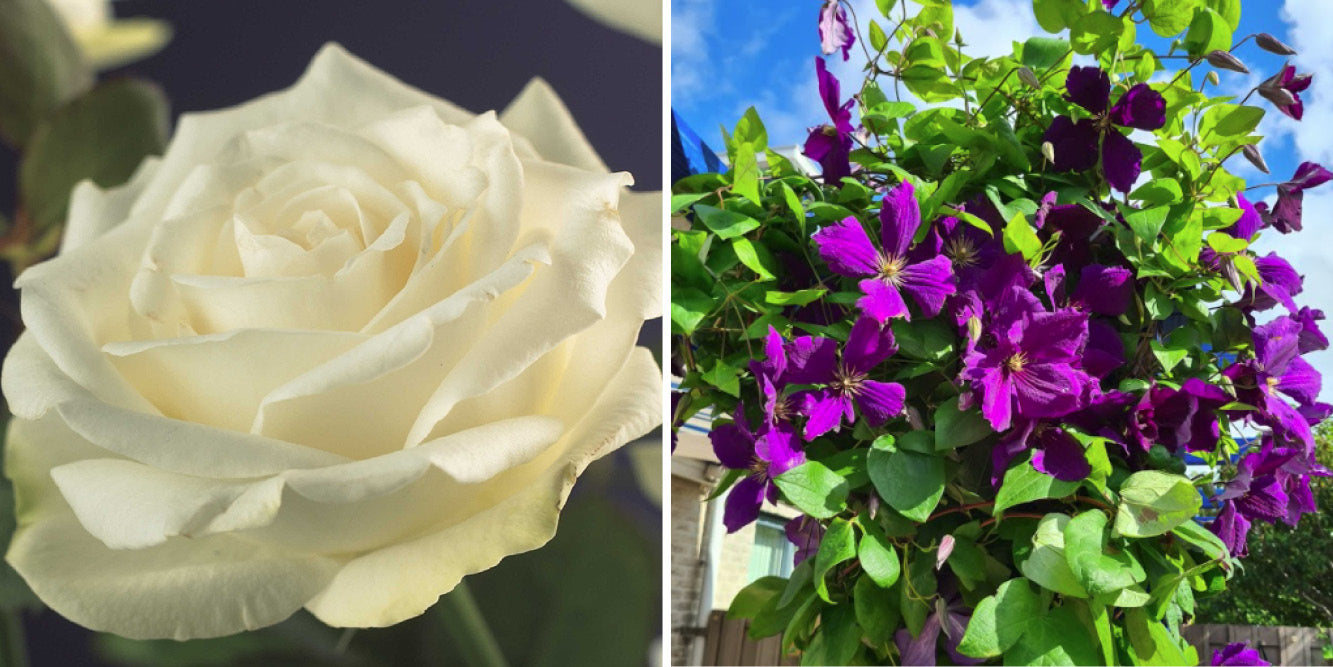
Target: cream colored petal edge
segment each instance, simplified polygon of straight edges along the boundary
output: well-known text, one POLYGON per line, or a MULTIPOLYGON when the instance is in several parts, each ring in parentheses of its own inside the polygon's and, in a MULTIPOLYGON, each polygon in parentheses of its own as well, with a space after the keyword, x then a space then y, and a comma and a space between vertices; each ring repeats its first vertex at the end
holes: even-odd
POLYGON ((71 195, 69 213, 61 241, 59 254, 65 254, 95 239, 126 220, 133 205, 140 193, 156 172, 161 160, 156 157, 149 157, 142 161, 128 182, 121 186, 109 189, 101 189, 90 179, 83 180, 76 185, 71 195))
POLYGON ((610 27, 633 35, 651 43, 660 45, 662 41, 662 3, 658 0, 566 0, 592 18, 610 27))
POLYGON ((608 172, 608 168, 586 138, 566 106, 551 86, 542 78, 533 78, 500 115, 500 122, 511 131, 527 140, 543 159, 595 172, 608 172))
POLYGON ((661 372, 646 349, 637 349, 605 392, 604 397, 569 434, 575 445, 539 478, 511 497, 461 523, 417 539, 366 554, 347 563, 324 589, 306 607, 324 622, 337 627, 385 627, 420 614, 467 575, 489 569, 506 556, 539 548, 555 534, 560 509, 577 477, 589 463, 660 424, 661 372))
POLYGON ((262 128, 286 121, 301 120, 324 123, 345 129, 353 129, 398 110, 424 104, 432 107, 449 123, 460 124, 474 115, 450 103, 405 84, 353 55, 336 43, 328 43, 318 52, 301 78, 291 87, 227 109, 183 114, 165 154, 160 174, 147 189, 133 213, 154 218, 161 217, 163 202, 169 201, 188 171, 197 165, 209 162, 235 137, 249 130, 262 128))
POLYGON ((319 556, 285 553, 225 535, 188 539, 176 538, 149 549, 111 550, 88 533, 70 513, 19 526, 6 558, 48 606, 70 620, 91 629, 138 639, 171 638, 180 640, 221 636, 271 625, 289 617, 326 584, 339 567, 336 561, 319 556))

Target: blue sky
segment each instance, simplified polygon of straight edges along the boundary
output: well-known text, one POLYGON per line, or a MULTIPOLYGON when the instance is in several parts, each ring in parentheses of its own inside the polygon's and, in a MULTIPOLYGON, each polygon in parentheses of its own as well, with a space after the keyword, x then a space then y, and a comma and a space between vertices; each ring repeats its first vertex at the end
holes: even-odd
MULTIPOLYGON (((771 146, 801 144, 808 127, 826 121, 815 83, 813 58, 819 53, 816 22, 820 0, 671 0, 671 106, 714 148, 721 147, 719 125, 731 128, 747 107, 756 106, 769 131, 771 146)), ((1243 0, 1241 25, 1236 37, 1258 32, 1269 32, 1299 51, 1291 60, 1301 72, 1313 72, 1313 86, 1302 96, 1307 111, 1299 124, 1270 108, 1258 131, 1266 137, 1260 146, 1273 175, 1265 176, 1237 155, 1227 167, 1254 185, 1289 178, 1300 162, 1310 160, 1333 167, 1333 0, 1243 0)), ((1286 236, 1269 231, 1259 245, 1261 253, 1276 251, 1306 276, 1305 290, 1297 303, 1322 309, 1333 318, 1333 183, 1305 194, 1304 232, 1286 236)), ((954 0, 955 20, 971 55, 998 55, 1010 52, 1010 43, 1043 33, 1032 17, 1031 0, 954 0)), ((1219 71, 1223 91, 1241 94, 1279 69, 1286 59, 1260 50, 1251 41, 1236 52, 1252 71, 1250 75, 1219 71)), ((859 45, 847 64, 838 56, 828 58, 829 67, 842 81, 845 95, 860 79, 859 45)), ((1322 400, 1333 400, 1333 350, 1310 355, 1308 359, 1326 376, 1322 400)), ((879 16, 872 0, 852 0, 861 24, 879 16)), ((1144 26, 1139 26, 1139 37, 1160 48, 1166 45, 1144 26)), ((1272 188, 1252 191, 1253 198, 1273 199, 1272 188)), ((1333 319, 1325 323, 1326 332, 1333 336, 1333 319)))

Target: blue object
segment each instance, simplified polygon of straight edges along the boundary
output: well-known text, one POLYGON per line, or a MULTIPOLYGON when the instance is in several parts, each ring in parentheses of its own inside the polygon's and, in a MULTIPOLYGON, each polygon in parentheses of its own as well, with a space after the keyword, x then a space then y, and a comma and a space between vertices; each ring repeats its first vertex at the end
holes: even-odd
POLYGON ((673 183, 692 174, 720 172, 724 171, 724 165, 717 155, 673 109, 671 117, 671 178, 673 183))

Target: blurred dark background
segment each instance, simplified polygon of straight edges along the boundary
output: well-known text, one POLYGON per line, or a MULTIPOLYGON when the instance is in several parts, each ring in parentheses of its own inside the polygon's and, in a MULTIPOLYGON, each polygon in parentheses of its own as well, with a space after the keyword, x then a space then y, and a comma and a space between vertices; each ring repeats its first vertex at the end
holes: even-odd
MULTIPOLYGON (((117 17, 147 16, 169 21, 175 37, 158 54, 101 76, 133 75, 158 83, 170 99, 172 114, 225 107, 292 85, 322 43, 335 40, 360 57, 408 83, 475 112, 503 108, 534 75, 551 83, 611 170, 631 171, 640 190, 662 190, 662 48, 604 27, 563 2, 412 0, 126 0, 113 3, 117 17)), ((468 579, 513 665, 542 664, 643 664, 660 625, 661 510, 645 496, 634 473, 630 454, 624 450, 593 465, 576 487, 555 541, 543 550, 507 559, 492 571, 468 579)), ((97 636, 44 609, 24 612, 30 665, 323 664, 458 664, 458 657, 442 638, 430 614, 393 628, 345 635, 303 615, 265 632, 208 642, 132 642, 97 636)), ((14 150, 0 144, 0 210, 14 210, 17 160, 14 150)), ((639 342, 656 349, 660 343, 660 320, 646 325, 639 342)))

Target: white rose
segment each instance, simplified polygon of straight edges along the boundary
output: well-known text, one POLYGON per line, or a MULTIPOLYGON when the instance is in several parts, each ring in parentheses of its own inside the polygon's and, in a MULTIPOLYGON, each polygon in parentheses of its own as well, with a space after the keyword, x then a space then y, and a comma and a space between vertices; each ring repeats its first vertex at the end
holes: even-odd
POLYGON ((158 51, 171 39, 172 31, 168 23, 156 19, 137 17, 116 20, 109 0, 47 0, 71 34, 87 61, 97 69, 109 69, 150 56, 158 51))
POLYGON ((327 46, 293 88, 231 109, 183 116, 164 158, 145 164, 125 187, 102 192, 87 181, 76 187, 61 255, 28 270, 17 280, 26 330, 3 364, 3 390, 14 414, 5 468, 16 484, 19 526, 6 557, 50 608, 85 626, 136 638, 217 636, 276 623, 303 607, 332 626, 384 626, 419 614, 466 576, 549 541, 571 484, 589 462, 661 423, 661 375, 648 351, 633 344, 642 322, 661 313, 661 193, 629 193, 629 175, 609 173, 548 85, 534 79, 503 113, 474 115, 394 80, 335 46, 327 46))

